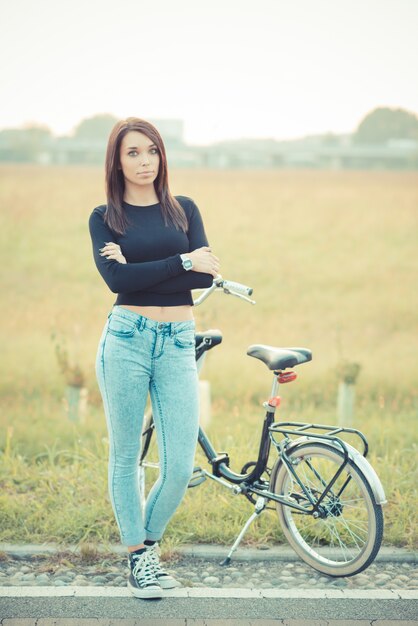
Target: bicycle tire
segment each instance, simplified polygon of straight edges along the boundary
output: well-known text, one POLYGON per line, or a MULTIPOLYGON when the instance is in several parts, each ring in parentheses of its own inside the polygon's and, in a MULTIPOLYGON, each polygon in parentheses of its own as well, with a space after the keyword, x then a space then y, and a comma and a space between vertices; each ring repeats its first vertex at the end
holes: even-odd
MULTIPOLYGON (((382 506, 376 503, 370 485, 362 472, 350 458, 323 502, 327 517, 317 518, 276 502, 276 509, 282 529, 289 543, 302 560, 321 573, 334 577, 343 577, 355 575, 368 567, 376 557, 382 541, 383 533, 383 519, 382 506), (342 489, 348 477, 352 477, 339 495, 338 490, 342 489)), ((320 442, 304 442, 290 449, 287 454, 299 478, 313 498, 317 500, 324 489, 323 481, 328 484, 344 460, 344 454, 332 445, 320 442)), ((275 494, 289 497, 293 501, 311 508, 308 499, 298 483, 291 475, 283 460, 279 457, 272 468, 270 488, 275 494)))

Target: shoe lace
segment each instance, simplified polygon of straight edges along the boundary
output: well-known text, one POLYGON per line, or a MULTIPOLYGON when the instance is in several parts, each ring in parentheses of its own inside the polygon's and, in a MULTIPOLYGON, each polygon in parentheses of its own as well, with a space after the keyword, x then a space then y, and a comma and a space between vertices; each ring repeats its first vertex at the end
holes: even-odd
POLYGON ((132 573, 135 578, 140 578, 146 582, 155 582, 155 578, 154 567, 152 559, 150 559, 150 555, 147 551, 135 558, 135 563, 132 569, 132 573))
POLYGON ((159 548, 158 543, 155 543, 147 549, 148 554, 156 574, 163 573, 165 573, 159 561, 159 556, 160 552, 159 548))

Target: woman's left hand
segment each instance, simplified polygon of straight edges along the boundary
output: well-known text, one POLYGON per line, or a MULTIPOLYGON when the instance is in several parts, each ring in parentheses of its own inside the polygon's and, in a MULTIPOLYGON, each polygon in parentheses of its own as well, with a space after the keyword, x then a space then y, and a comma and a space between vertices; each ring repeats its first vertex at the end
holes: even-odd
POLYGON ((119 262, 119 263, 126 264, 127 262, 125 258, 122 253, 121 249, 119 245, 113 242, 105 242, 106 245, 100 249, 100 256, 106 256, 107 259, 113 259, 119 262))

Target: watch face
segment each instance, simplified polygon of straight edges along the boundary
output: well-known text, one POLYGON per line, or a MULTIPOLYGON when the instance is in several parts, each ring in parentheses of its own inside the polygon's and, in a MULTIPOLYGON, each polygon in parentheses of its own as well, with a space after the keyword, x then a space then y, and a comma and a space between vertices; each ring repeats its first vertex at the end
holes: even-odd
POLYGON ((183 261, 183 265, 184 269, 188 270, 192 268, 193 266, 192 260, 190 259, 184 259, 183 261))

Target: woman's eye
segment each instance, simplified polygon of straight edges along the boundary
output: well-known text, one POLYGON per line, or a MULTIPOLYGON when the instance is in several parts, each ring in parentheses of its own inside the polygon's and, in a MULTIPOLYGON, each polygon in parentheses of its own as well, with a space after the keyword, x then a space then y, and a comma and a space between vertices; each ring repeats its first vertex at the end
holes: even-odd
MULTIPOLYGON (((135 150, 133 150, 128 152, 128 156, 135 156, 139 153, 135 150)), ((153 154, 158 154, 158 150, 157 148, 153 148, 149 151, 153 154)))

